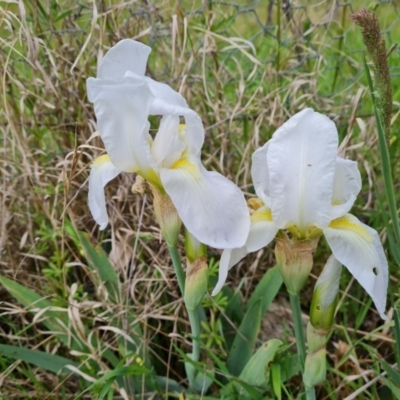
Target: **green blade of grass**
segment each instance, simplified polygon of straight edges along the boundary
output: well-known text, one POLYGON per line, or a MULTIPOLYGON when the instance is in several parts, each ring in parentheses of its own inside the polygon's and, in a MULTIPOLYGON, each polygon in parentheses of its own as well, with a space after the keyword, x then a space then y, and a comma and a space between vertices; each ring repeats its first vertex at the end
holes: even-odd
POLYGON ((0 284, 18 301, 29 310, 35 309, 46 310, 43 315, 49 318, 43 318, 42 323, 60 339, 66 345, 68 338, 65 330, 68 323, 68 318, 66 313, 64 313, 52 310, 54 308, 54 304, 40 295, 24 286, 3 276, 0 276, 0 284))
POLYGON ((66 358, 56 355, 37 350, 33 350, 15 346, 10 345, 6 345, 0 344, 0 351, 2 355, 16 360, 20 360, 25 362, 42 368, 48 371, 56 374, 63 370, 68 373, 67 365, 71 365, 78 368, 78 364, 66 358))
POLYGON ((113 301, 117 303, 120 298, 120 288, 118 276, 113 266, 110 262, 107 256, 102 249, 93 246, 85 234, 75 229, 72 224, 66 222, 66 230, 70 236, 80 243, 85 254, 86 259, 88 260, 88 266, 93 274, 93 278, 97 284, 103 283, 113 301))

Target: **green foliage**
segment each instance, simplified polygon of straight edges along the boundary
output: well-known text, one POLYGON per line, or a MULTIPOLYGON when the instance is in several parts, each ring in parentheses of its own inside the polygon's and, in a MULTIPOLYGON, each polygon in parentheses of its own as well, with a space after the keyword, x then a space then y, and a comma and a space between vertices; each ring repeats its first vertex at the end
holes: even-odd
POLYGON ((264 315, 270 305, 275 298, 279 291, 283 282, 283 280, 280 272, 278 266, 269 269, 257 285, 250 298, 246 304, 245 309, 248 310, 253 304, 259 300, 261 301, 261 314, 264 315))
POLYGON ((28 349, 21 347, 0 344, 0 352, 3 357, 7 357, 12 359, 19 360, 29 363, 42 368, 50 372, 57 374, 61 372, 65 373, 69 372, 68 368, 69 364, 71 366, 78 367, 77 363, 68 359, 54 354, 50 354, 46 352, 35 350, 28 349))
POLYGON ((249 308, 246 312, 242 321, 239 327, 228 356, 227 363, 228 370, 235 376, 239 376, 245 366, 250 359, 253 352, 256 339, 260 328, 262 307, 261 300, 256 300, 249 308))

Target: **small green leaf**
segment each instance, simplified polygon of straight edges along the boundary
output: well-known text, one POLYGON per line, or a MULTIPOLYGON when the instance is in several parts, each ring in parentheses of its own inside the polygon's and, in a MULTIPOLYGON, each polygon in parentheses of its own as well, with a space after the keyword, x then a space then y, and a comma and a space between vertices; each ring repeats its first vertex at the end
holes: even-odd
POLYGON ((77 367, 78 364, 66 358, 56 355, 37 350, 33 350, 15 346, 7 345, 0 344, 0 351, 2 355, 16 360, 20 360, 34 365, 42 368, 46 370, 57 374, 64 369, 64 372, 68 372, 66 366, 71 365, 77 367))
POLYGON ((240 375, 243 369, 251 357, 253 353, 256 338, 260 328, 261 320, 261 306, 262 308, 261 298, 252 304, 248 309, 241 323, 228 356, 227 365, 229 372, 236 376, 240 375))
POLYGON ((250 359, 244 368, 239 377, 239 379, 251 385, 263 387, 267 386, 269 378, 269 370, 270 364, 273 360, 282 343, 279 339, 271 339, 264 343, 250 359))

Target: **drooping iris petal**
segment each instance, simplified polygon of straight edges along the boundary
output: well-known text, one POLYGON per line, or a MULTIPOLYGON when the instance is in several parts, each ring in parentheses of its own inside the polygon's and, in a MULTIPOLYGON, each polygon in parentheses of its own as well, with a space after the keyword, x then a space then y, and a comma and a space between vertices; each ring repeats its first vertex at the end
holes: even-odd
POLYGON ((309 225, 314 225, 320 228, 326 227, 331 220, 331 204, 336 155, 338 143, 338 134, 334 123, 329 118, 310 109, 305 109, 291 118, 276 131, 269 143, 267 154, 267 159, 269 175, 269 191, 274 222, 282 229, 294 224, 302 231, 309 225))
POLYGON ((225 250, 222 255, 219 266, 219 279, 217 284, 212 293, 213 296, 219 292, 225 283, 227 277, 228 271, 249 253, 257 251, 266 246, 274 239, 278 231, 278 229, 272 221, 271 211, 265 206, 263 206, 252 214, 250 218, 251 221, 249 234, 244 247, 231 250, 225 250))
POLYGON ((108 155, 102 155, 93 161, 89 178, 89 192, 88 197, 90 210, 94 219, 100 226, 100 230, 105 229, 108 223, 108 217, 105 200, 104 189, 106 184, 117 176, 121 171, 112 164, 108 155))
POLYGON ((265 206, 263 206, 252 214, 251 215, 251 222, 249 234, 245 244, 248 253, 257 251, 266 246, 274 239, 279 229, 272 220, 271 212, 269 208, 265 206))
POLYGON ((139 42, 129 39, 124 39, 119 42, 108 51, 101 61, 98 70, 97 78, 104 79, 111 79, 118 80, 122 79, 127 71, 131 71, 139 75, 144 75, 145 73, 147 61, 149 55, 151 51, 151 48, 139 42))
POLYGON ((151 148, 151 150, 154 160, 159 167, 165 167, 167 168, 174 163, 179 160, 184 149, 185 149, 185 145, 179 138, 179 116, 166 115, 161 120, 160 125, 151 148))
POLYGON ((168 169, 164 168, 160 170, 160 176, 164 189, 171 198, 185 227, 201 242, 216 248, 238 248, 244 245, 248 232, 250 223, 248 211, 243 194, 236 185, 218 173, 205 170, 198 157, 190 157, 186 159, 182 159, 168 169))
POLYGON ((332 214, 331 219, 339 218, 349 212, 362 186, 360 173, 356 162, 350 160, 346 160, 341 158, 337 158, 336 163, 333 186, 332 203, 332 214))
POLYGON ((383 319, 386 319, 385 313, 386 299, 388 280, 388 266, 382 245, 380 241, 378 233, 373 229, 362 223, 355 216, 348 214, 331 222, 329 227, 325 228, 323 232, 332 251, 337 260, 345 266, 371 297, 378 311, 383 319))
POLYGON ((267 160, 267 155, 268 147, 270 142, 267 142, 264 146, 258 149, 253 153, 252 158, 252 163, 251 172, 253 183, 257 196, 263 200, 265 204, 269 207, 271 206, 271 202, 269 194, 269 174, 267 160))
POLYGON ((226 281, 229 269, 230 269, 246 256, 248 250, 244 247, 240 247, 242 248, 224 250, 221 256, 219 267, 219 273, 217 285, 215 287, 212 292, 212 297, 219 293, 226 281))
POLYGON ((113 164, 121 170, 128 172, 140 172, 144 178, 158 186, 159 181, 153 170, 155 166, 150 149, 151 137, 149 133, 149 123, 147 119, 152 96, 148 88, 142 81, 131 78, 125 78, 119 82, 88 78, 87 85, 89 100, 94 103, 95 112, 100 135, 113 164))

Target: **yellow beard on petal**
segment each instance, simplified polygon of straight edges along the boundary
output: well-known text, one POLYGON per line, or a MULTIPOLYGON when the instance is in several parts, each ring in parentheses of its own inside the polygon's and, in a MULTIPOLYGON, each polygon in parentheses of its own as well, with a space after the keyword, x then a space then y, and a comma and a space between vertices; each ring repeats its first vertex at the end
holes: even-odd
POLYGON ((199 178, 201 177, 201 173, 199 169, 196 165, 185 158, 181 158, 173 164, 170 168, 171 169, 181 169, 186 170, 188 174, 195 178, 199 178))
POLYGON ((346 215, 344 216, 339 218, 332 221, 329 225, 330 228, 342 230, 348 230, 358 234, 360 236, 365 240, 369 242, 373 242, 373 237, 371 233, 363 226, 353 221, 346 215))
POLYGON ((107 163, 109 163, 111 162, 110 158, 108 154, 105 154, 98 157, 92 162, 92 166, 94 167, 98 167, 107 163))
POLYGON ((272 221, 272 215, 271 210, 265 207, 263 207, 263 208, 252 213, 250 217, 251 218, 251 222, 256 222, 261 220, 266 221, 264 220, 271 221, 272 221))

